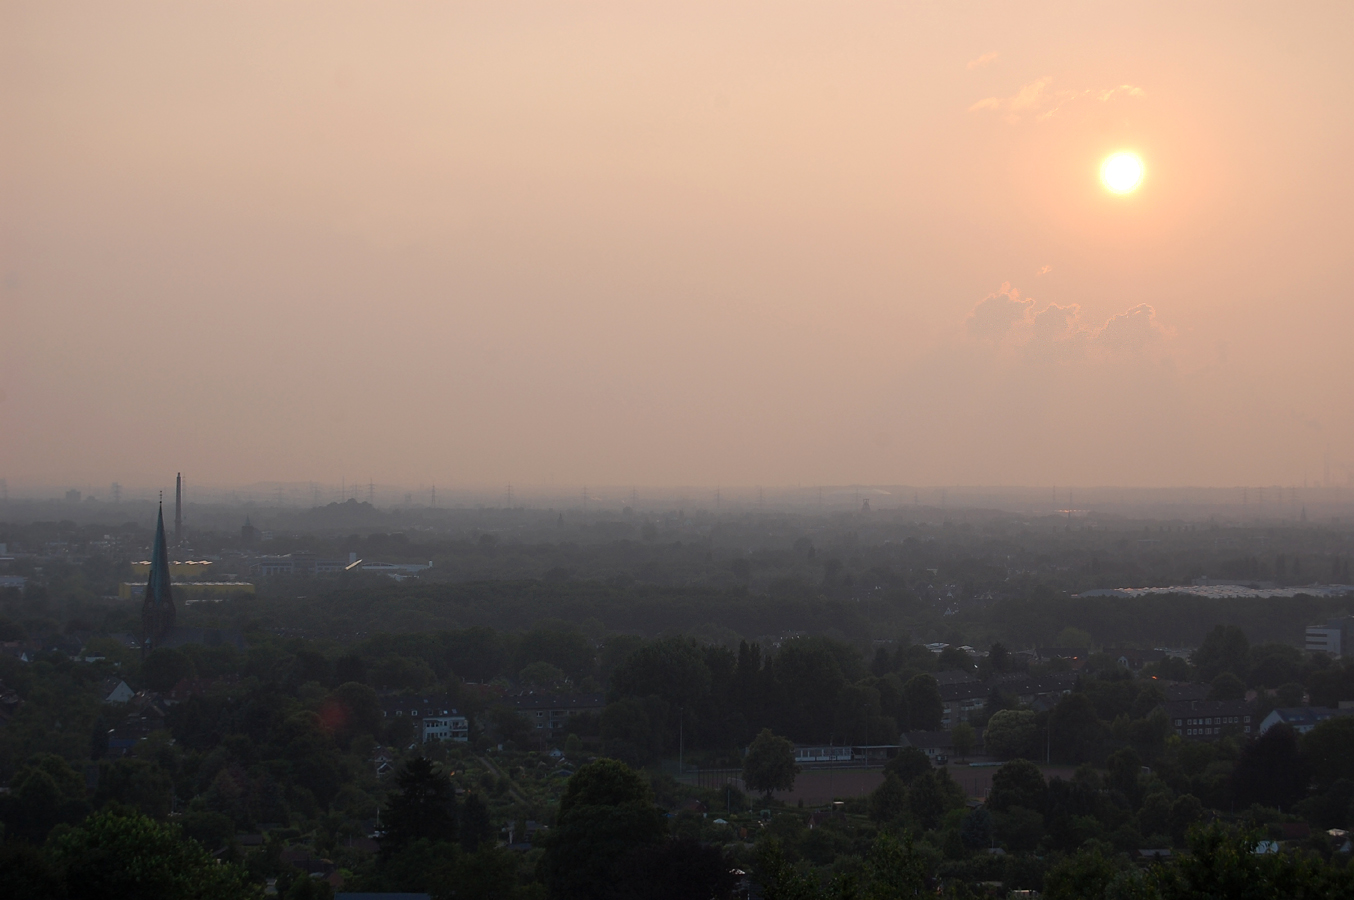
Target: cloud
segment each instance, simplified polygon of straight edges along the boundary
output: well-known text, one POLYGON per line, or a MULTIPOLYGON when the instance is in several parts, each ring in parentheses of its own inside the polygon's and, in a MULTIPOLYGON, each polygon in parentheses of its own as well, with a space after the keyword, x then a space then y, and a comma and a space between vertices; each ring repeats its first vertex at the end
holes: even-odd
POLYGON ((1106 102, 1119 93, 1123 93, 1127 96, 1135 98, 1141 98, 1145 96, 1145 92, 1142 88, 1132 85, 1125 84, 1116 87, 1107 89, 1100 92, 1096 97, 1102 102, 1106 102))
POLYGON ((1036 271, 1036 276, 1041 276, 1047 274, 1052 271, 1053 266, 1045 264, 1036 271))
POLYGON ((990 97, 978 101, 969 107, 970 113, 987 109, 1017 113, 1041 107, 1047 102, 1046 91, 1053 80, 1049 75, 1022 86, 1015 95, 1006 98, 990 97))
POLYGON ((1099 90, 1051 90, 1054 79, 1050 76, 1044 76, 1023 86, 1011 97, 988 97, 975 102, 968 109, 969 113, 987 110, 1005 113, 1004 120, 1011 124, 1018 124, 1024 115, 1033 115, 1036 121, 1046 121, 1071 102, 1094 97, 1101 102, 1107 102, 1118 95, 1138 99, 1147 95, 1142 88, 1127 84, 1099 90))
POLYGON ((1031 340, 1042 343, 1052 343, 1065 340, 1085 331, 1080 325, 1080 307, 1077 303, 1066 306, 1051 304, 1044 309, 1033 315, 1030 321, 1031 329, 1031 340))
POLYGON ((1031 352, 1056 349, 1063 355, 1091 350, 1112 353, 1139 353, 1160 345, 1175 333, 1158 321, 1154 307, 1146 303, 1139 304, 1097 325, 1084 321, 1080 304, 1060 305, 1052 302, 1040 309, 1034 298, 1024 297, 1008 283, 976 304, 965 319, 966 330, 971 336, 1010 348, 1025 348, 1031 352))
POLYGON ((966 320, 966 326, 969 333, 975 336, 997 340, 1003 338, 1015 324, 1025 321, 1030 315, 1034 300, 1022 297, 1008 282, 1003 284, 1001 289, 980 301, 970 312, 966 320))
POLYGON ((1139 351, 1159 342, 1170 336, 1171 332, 1157 321, 1155 308, 1144 302, 1110 319, 1094 335, 1095 341, 1100 345, 1113 350, 1130 351, 1139 351))
POLYGON ((988 52, 968 62, 966 67, 970 70, 985 66, 997 60, 999 56, 999 52, 988 52))

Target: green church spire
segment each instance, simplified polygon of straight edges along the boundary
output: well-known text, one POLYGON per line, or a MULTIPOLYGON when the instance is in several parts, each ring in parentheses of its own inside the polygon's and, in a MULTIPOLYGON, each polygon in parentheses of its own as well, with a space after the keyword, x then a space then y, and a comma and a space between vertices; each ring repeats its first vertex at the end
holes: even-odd
POLYGON ((143 654, 159 646, 173 626, 175 618, 175 607, 173 601, 162 503, 161 503, 142 613, 144 639, 143 644, 143 654))

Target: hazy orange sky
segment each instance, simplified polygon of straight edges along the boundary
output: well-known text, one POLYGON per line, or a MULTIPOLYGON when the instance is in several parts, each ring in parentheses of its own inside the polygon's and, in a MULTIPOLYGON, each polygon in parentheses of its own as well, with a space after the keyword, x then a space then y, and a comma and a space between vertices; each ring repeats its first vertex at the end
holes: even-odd
POLYGON ((460 484, 1284 484, 1347 479, 1354 464, 1354 99, 1354 4, 705 3, 233 3, 0 3, 0 475, 17 484, 161 483, 181 468, 202 485, 287 480, 460 484), (1147 170, 1140 190, 1117 197, 1098 182, 1099 163, 1117 149, 1138 152, 1147 170))

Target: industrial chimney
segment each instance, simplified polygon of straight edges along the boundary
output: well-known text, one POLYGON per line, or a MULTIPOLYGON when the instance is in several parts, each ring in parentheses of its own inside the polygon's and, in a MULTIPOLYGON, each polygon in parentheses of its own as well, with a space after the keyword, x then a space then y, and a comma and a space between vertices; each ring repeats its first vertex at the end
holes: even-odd
POLYGON ((175 510, 174 543, 177 545, 181 544, 183 539, 182 526, 182 476, 179 472, 176 477, 175 510))

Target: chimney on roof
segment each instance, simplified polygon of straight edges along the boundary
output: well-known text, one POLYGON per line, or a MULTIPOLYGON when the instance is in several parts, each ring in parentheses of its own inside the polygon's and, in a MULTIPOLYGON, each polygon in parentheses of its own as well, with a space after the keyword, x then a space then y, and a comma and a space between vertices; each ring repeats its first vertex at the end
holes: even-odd
POLYGON ((179 472, 176 477, 174 541, 176 545, 181 543, 183 539, 182 528, 182 476, 179 472))

